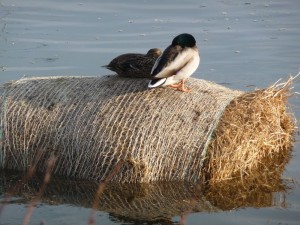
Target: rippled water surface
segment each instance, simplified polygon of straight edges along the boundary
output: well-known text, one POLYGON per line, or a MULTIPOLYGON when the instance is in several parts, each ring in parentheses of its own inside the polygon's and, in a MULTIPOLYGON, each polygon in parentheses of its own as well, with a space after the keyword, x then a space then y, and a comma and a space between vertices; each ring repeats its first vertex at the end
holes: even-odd
MULTIPOLYGON (((166 48, 176 34, 187 32, 193 34, 197 40, 201 55, 201 64, 193 76, 213 81, 235 89, 252 90, 256 87, 266 87, 281 78, 285 79, 290 74, 296 75, 300 67, 300 4, 298 0, 240 1, 236 0, 210 1, 169 1, 165 0, 157 1, 105 1, 87 0, 80 1, 62 0, 0 0, 0 84, 26 76, 60 76, 65 75, 100 76, 112 73, 101 67, 119 54, 131 52, 143 53, 152 47, 166 48)), ((258 192, 248 193, 246 189, 239 193, 220 196, 215 190, 203 191, 199 197, 191 196, 189 190, 195 187, 191 184, 161 184, 157 186, 113 187, 104 195, 104 199, 96 214, 96 224, 178 224, 184 220, 180 215, 185 214, 185 224, 300 224, 300 147, 298 134, 293 151, 293 156, 282 176, 282 181, 274 189, 260 187, 258 192), (228 199, 240 199, 232 202, 228 199)), ((90 215, 95 189, 94 184, 81 184, 57 179, 47 190, 44 197, 34 210, 31 220, 33 224, 86 224, 90 215)), ((40 181, 30 183, 19 195, 14 196, 1 212, 0 224, 21 224, 27 209, 26 205, 30 195, 34 194, 40 181)), ((1 193, 10 187, 12 181, 19 179, 16 174, 3 174, 1 180, 1 193)), ((300 119, 299 97, 292 97, 289 102, 297 118, 300 119)), ((295 92, 300 92, 300 78, 293 84, 295 92)))

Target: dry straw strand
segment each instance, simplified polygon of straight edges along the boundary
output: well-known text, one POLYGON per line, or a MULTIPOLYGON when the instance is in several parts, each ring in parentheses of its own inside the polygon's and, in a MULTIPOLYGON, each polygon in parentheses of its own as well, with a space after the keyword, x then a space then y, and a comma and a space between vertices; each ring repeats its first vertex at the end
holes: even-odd
POLYGON ((217 182, 235 178, 246 177, 260 171, 271 170, 282 164, 286 164, 290 156, 294 136, 296 120, 287 107, 287 100, 291 93, 291 85, 298 75, 290 78, 285 82, 281 83, 277 82, 268 88, 243 94, 232 101, 227 107, 224 112, 220 122, 214 132, 214 138, 210 144, 210 146, 207 174, 211 182, 217 182))

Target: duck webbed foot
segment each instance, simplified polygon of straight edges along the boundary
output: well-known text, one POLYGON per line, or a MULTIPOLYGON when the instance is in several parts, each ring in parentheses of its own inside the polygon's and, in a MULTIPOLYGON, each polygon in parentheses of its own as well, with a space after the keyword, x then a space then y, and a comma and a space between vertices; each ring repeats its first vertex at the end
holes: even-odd
POLYGON ((189 92, 192 90, 188 88, 187 88, 184 86, 185 80, 181 80, 179 83, 175 84, 172 84, 168 86, 174 88, 175 88, 180 91, 185 92, 189 92))

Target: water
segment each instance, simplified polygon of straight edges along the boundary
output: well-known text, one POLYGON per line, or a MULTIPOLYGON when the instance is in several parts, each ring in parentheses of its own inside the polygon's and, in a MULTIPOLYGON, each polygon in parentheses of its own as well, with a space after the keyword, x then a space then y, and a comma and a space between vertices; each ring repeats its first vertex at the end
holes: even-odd
MULTIPOLYGON (((290 74, 297 74, 300 67, 300 4, 299 0, 249 1, 225 0, 200 2, 195 0, 183 1, 145 1, 110 1, 109 3, 92 0, 75 1, 65 0, 40 1, 34 0, 0 0, 0 83, 19 79, 24 76, 59 76, 63 75, 100 76, 111 73, 102 67, 119 54, 131 52, 147 52, 149 48, 158 47, 164 49, 177 34, 185 32, 193 34, 197 40, 201 53, 201 64, 193 76, 213 81, 235 89, 252 90, 256 87, 266 87, 281 78, 285 78, 290 74)), ((247 199, 228 208, 219 206, 221 199, 210 199, 206 192, 201 194, 202 198, 197 199, 204 207, 186 216, 185 224, 209 223, 221 224, 300 224, 300 169, 299 165, 300 155, 299 136, 296 136, 296 141, 293 151, 293 156, 282 176, 283 182, 291 188, 255 193, 256 198, 250 199, 253 193, 243 196, 234 196, 247 199)), ((32 224, 37 224, 43 221, 47 224, 86 224, 91 212, 92 198, 80 197, 87 187, 80 187, 68 196, 63 190, 45 196, 33 213, 32 224), (89 199, 88 204, 82 199, 89 199), (72 199, 79 198, 78 202, 72 199)), ((180 220, 180 210, 152 222, 148 219, 137 222, 132 211, 127 216, 121 215, 128 208, 107 205, 96 212, 96 224, 178 224, 180 220)), ((29 189, 20 196, 15 196, 11 203, 5 206, 1 216, 1 224, 20 224, 26 212, 26 195, 32 195, 29 189)), ((149 187, 143 187, 134 193, 134 202, 147 199, 148 193, 154 190, 149 187)), ((297 118, 300 120, 299 97, 291 97, 290 103, 297 118)), ((191 196, 185 194, 173 203, 173 208, 180 208, 184 202, 191 201, 191 196)), ((300 91, 300 78, 294 83, 295 91, 300 91)), ((162 204, 167 197, 163 193, 157 204, 162 204)), ((3 179, 11 180, 15 175, 3 175, 3 179)), ((177 190, 186 190, 186 186, 179 185, 177 190)), ((129 188, 125 188, 111 194, 113 196, 129 188)), ((150 208, 140 206, 146 212, 150 208)), ((0 186, 4 190, 8 185, 0 186)))

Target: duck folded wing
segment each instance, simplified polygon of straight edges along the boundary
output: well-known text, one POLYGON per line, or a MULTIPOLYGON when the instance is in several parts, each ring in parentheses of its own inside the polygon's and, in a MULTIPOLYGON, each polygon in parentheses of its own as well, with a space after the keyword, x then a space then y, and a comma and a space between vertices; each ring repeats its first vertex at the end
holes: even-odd
POLYGON ((156 78, 166 78, 175 75, 181 70, 189 63, 192 58, 194 49, 188 48, 183 48, 179 46, 170 46, 165 51, 163 55, 159 58, 157 60, 155 64, 152 69, 151 74, 156 78))

